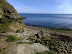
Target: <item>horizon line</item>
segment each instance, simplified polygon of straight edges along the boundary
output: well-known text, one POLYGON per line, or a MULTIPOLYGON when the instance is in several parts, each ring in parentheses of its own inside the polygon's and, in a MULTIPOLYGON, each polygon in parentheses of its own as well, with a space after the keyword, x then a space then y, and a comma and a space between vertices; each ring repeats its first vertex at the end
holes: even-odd
MULTIPOLYGON (((72 14, 72 13, 25 13, 26 14, 72 14)), ((19 14, 21 14, 20 12, 19 14)), ((24 13, 23 13, 23 14, 24 14, 24 13)))

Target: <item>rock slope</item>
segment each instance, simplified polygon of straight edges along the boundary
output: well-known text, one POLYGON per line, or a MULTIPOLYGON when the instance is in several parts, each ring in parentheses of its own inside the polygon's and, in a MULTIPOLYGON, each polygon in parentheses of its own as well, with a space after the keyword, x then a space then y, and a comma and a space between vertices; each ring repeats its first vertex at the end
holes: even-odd
POLYGON ((23 21, 22 18, 21 16, 20 18, 20 16, 17 12, 12 5, 11 5, 5 0, 0 0, 0 21, 2 20, 3 21, 4 18, 5 23, 3 22, 0 22, 1 25, 2 24, 6 24, 4 25, 8 24, 10 24, 5 27, 9 26, 10 30, 14 32, 24 32, 23 27, 24 29, 24 25, 25 26, 23 21))
POLYGON ((38 43, 39 43, 48 47, 50 49, 48 50, 53 50, 59 53, 60 54, 72 54, 72 36, 69 36, 55 33, 50 33, 42 31, 41 31, 36 34, 32 36, 30 36, 30 39, 36 40, 33 42, 38 43))
POLYGON ((0 18, 4 16, 11 18, 20 18, 19 14, 17 12, 13 7, 13 6, 9 4, 6 0, 0 0, 0 18))

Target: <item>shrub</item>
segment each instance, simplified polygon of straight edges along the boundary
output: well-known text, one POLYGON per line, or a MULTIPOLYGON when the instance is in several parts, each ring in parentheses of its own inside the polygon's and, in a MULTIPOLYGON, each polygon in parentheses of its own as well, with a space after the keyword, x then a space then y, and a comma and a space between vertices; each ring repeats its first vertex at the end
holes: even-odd
POLYGON ((1 19, 0 23, 5 24, 9 24, 12 20, 5 17, 1 19))
POLYGON ((18 40, 21 40, 17 37, 12 35, 10 35, 7 40, 7 41, 14 42, 18 40))
POLYGON ((0 49, 0 53, 2 51, 1 47, 0 49))
POLYGON ((2 2, 4 1, 0 0, 0 3, 4 3, 2 2))
POLYGON ((12 21, 17 22, 19 21, 19 18, 17 18, 12 21))
POLYGON ((9 19, 5 17, 1 19, 0 20, 0 32, 3 33, 4 33, 10 30, 9 28, 9 24, 12 22, 19 22, 19 19, 9 19))
POLYGON ((3 17, 0 21, 1 24, 8 24, 14 22, 19 22, 20 19, 19 18, 13 19, 5 17, 3 17))
POLYGON ((7 31, 7 26, 4 24, 0 24, 0 32, 3 33, 7 31))
POLYGON ((6 54, 4 52, 0 54, 6 54))
POLYGON ((38 52, 34 54, 58 54, 56 52, 52 51, 45 51, 43 52, 38 52))
POLYGON ((0 32, 3 33, 9 30, 9 24, 10 20, 4 17, 5 18, 0 19, 0 32))
POLYGON ((2 53, 0 54, 4 54, 6 53, 2 53))

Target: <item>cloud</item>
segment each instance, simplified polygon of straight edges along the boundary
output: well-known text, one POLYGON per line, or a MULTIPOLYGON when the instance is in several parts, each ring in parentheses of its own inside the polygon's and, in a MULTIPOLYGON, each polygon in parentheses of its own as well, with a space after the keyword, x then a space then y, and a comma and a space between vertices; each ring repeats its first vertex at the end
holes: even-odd
POLYGON ((38 0, 33 1, 35 2, 35 3, 31 2, 33 0, 30 0, 30 2, 29 1, 27 2, 26 0, 22 0, 20 3, 20 0, 16 1, 17 0, 8 0, 8 2, 12 4, 15 8, 17 11, 17 12, 22 13, 72 13, 72 3, 71 5, 72 1, 72 0, 48 0, 46 1, 42 0, 44 1, 38 0), (37 2, 39 1, 41 3, 36 3, 37 2), (24 2, 23 3, 23 1, 24 1, 24 2), (41 5, 38 5, 39 4, 41 5))
POLYGON ((57 7, 58 11, 66 13, 72 13, 72 3, 71 5, 72 0, 64 0, 59 2, 58 0, 55 0, 61 4, 57 5, 57 7))
POLYGON ((38 8, 31 7, 29 6, 21 5, 19 6, 14 6, 17 11, 17 12, 22 13, 48 13, 47 10, 45 10, 38 8))

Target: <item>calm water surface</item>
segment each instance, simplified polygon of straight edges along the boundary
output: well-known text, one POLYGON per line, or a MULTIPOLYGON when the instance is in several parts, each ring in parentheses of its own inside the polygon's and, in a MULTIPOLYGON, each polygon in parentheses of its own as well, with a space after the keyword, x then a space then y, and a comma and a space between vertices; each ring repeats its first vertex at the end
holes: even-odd
POLYGON ((62 28, 67 28, 72 29, 72 14, 28 14, 20 13, 20 16, 26 17, 28 18, 23 19, 24 23, 28 25, 32 25, 45 27, 49 27, 62 28))

